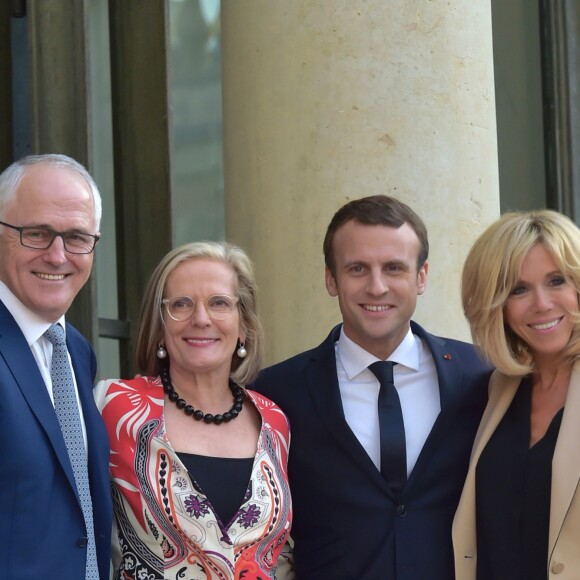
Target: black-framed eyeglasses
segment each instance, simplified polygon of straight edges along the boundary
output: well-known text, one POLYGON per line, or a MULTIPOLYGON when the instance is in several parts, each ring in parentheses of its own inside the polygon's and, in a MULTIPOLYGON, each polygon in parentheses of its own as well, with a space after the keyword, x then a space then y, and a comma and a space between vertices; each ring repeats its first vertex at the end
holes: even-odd
POLYGON ((49 228, 32 226, 16 226, 0 221, 0 225, 13 229, 19 232, 21 245, 28 248, 41 250, 45 250, 49 248, 57 237, 61 237, 65 251, 74 254, 91 254, 100 238, 100 235, 72 231, 64 232, 58 232, 49 228))
MULTIPOLYGON (((226 295, 214 295, 202 300, 206 311, 211 318, 219 320, 223 320, 233 313, 239 298, 226 295)), ((184 321, 190 319, 193 315, 196 309, 197 301, 188 296, 184 296, 174 298, 161 300, 165 306, 170 317, 176 321, 184 321)))

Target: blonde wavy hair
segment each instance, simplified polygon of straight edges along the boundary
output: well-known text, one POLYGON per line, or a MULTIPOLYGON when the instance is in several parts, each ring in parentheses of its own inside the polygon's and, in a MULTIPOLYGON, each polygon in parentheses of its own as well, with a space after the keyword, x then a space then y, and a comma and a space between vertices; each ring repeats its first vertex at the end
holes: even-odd
MULTIPOLYGON (((504 306, 518 280, 525 257, 535 245, 541 244, 549 251, 562 274, 568 278, 580 295, 580 230, 568 217, 551 210, 539 210, 527 212, 508 212, 487 228, 475 242, 466 259, 462 273, 461 290, 463 309, 470 326, 473 340, 484 356, 506 375, 522 376, 531 372, 534 367, 533 357, 526 344, 509 328, 504 319, 504 306)), ((580 358, 580 312, 575 312, 575 324, 570 341, 561 355, 561 362, 570 362, 580 358)))
POLYGON ((141 373, 157 376, 162 368, 169 363, 169 356, 161 361, 155 354, 163 337, 162 301, 167 280, 170 275, 181 263, 195 259, 205 259, 223 263, 229 265, 235 273, 236 293, 239 298, 238 305, 241 323, 245 336, 246 358, 240 358, 235 351, 232 356, 230 376, 234 382, 244 385, 253 382, 261 366, 263 347, 263 330, 256 311, 257 289, 250 259, 241 248, 225 242, 204 241, 186 244, 171 251, 163 258, 154 271, 148 283, 141 308, 139 331, 136 346, 136 360, 141 373))

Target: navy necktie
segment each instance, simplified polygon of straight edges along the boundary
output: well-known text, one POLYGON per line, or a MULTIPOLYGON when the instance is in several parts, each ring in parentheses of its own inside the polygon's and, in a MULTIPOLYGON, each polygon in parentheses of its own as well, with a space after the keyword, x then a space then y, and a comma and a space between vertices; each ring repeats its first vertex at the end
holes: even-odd
POLYGON ((87 531, 87 545, 86 580, 98 580, 99 576, 98 570, 94 532, 93 513, 88 473, 87 458, 79 410, 71 368, 69 363, 64 331, 60 324, 54 324, 43 334, 53 345, 51 369, 51 376, 55 409, 68 453, 73 472, 87 531))
POLYGON ((399 397, 393 381, 393 367, 395 363, 391 361, 377 361, 368 367, 379 380, 380 386, 378 401, 378 409, 380 433, 381 465, 381 474, 390 485, 395 495, 399 495, 407 479, 406 450, 405 432, 401 407, 399 397))

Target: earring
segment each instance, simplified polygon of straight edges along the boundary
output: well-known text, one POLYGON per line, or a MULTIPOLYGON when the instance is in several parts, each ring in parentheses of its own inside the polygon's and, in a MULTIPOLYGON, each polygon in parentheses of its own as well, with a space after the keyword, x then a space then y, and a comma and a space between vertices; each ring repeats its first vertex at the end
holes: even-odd
POLYGON ((158 349, 156 353, 157 358, 161 359, 165 359, 167 356, 167 352, 164 346, 165 345, 160 344, 158 349))
POLYGON ((244 358, 246 357, 248 353, 242 342, 236 352, 239 358, 244 358))

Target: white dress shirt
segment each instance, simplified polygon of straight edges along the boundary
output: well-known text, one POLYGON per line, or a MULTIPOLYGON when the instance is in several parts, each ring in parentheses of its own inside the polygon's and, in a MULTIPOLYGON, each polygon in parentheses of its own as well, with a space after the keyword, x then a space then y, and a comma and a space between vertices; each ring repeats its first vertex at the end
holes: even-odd
MULTIPOLYGON (((51 400, 54 406, 53 388, 50 371, 52 358, 52 345, 48 339, 43 336, 52 324, 43 319, 26 307, 9 289, 4 282, 0 281, 0 299, 13 317, 23 334, 32 352, 44 381, 51 400)), ((69 353, 68 357, 75 387, 75 391, 86 448, 86 430, 74 372, 69 353)), ((66 337, 65 317, 63 316, 57 321, 62 326, 66 337)))
MULTIPOLYGON (((394 368, 394 383, 400 399, 405 429, 407 462, 407 475, 411 473, 423 446, 441 409, 438 378, 433 358, 430 351, 416 335, 409 329, 407 335, 387 360, 398 363, 394 368)), ((367 367, 378 359, 349 339, 342 328, 339 339, 335 344, 337 374, 344 413, 348 424, 376 466, 380 471, 380 441, 378 407, 379 381, 367 367)))

